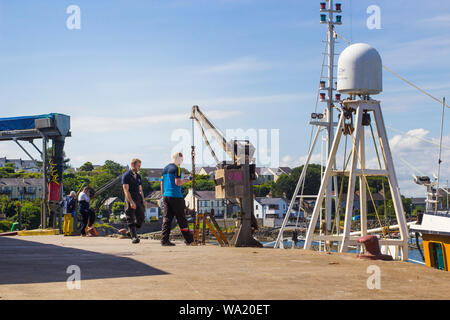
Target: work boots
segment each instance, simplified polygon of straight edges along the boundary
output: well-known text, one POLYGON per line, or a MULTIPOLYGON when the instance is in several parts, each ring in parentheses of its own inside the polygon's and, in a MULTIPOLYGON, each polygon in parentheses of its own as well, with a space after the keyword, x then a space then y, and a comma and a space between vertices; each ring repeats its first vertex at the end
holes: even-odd
POLYGON ((137 235, 136 226, 134 225, 130 226, 129 227, 129 232, 130 236, 132 239, 132 243, 135 244, 139 243, 140 241, 140 240, 137 235))

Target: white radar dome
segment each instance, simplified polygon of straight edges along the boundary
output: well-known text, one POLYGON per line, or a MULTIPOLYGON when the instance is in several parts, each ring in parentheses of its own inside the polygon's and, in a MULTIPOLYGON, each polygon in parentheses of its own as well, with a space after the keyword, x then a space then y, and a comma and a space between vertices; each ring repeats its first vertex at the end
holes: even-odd
POLYGON ((338 62, 337 89, 340 93, 349 94, 363 94, 361 95, 377 94, 382 91, 382 63, 381 58, 376 49, 365 43, 359 43, 348 46, 340 55, 338 62))

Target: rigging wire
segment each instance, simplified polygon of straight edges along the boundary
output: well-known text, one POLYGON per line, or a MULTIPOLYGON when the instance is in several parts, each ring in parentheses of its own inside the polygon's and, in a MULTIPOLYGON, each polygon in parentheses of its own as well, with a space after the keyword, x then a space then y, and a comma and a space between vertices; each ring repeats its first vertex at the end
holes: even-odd
POLYGON ((444 123, 445 105, 445 96, 442 101, 442 114, 441 119, 440 138, 439 150, 438 163, 437 183, 437 199, 435 212, 437 209, 439 201, 439 193, 440 175, 440 171, 441 165, 442 159, 441 161, 442 147, 443 127, 444 123))
MULTIPOLYGON (((382 166, 378 150, 378 146, 376 143, 375 137, 373 129, 372 123, 370 123, 370 127, 371 135, 374 146, 376 153, 379 166, 379 169, 382 170, 382 166)), ((385 219, 385 223, 387 223, 387 212, 386 207, 387 209, 386 194, 384 184, 385 177, 381 177, 382 187, 383 197, 384 213, 385 219)), ((379 141, 381 145, 381 140, 379 140, 379 141)))
MULTIPOLYGON (((296 228, 298 228, 299 217, 300 215, 300 211, 302 204, 304 189, 306 179, 306 175, 302 183, 301 191, 299 201, 299 211, 297 214, 296 224, 296 228)), ((328 42, 327 40, 326 42, 324 48, 322 61, 322 65, 319 80, 320 81, 323 77, 324 68, 326 53, 328 46, 328 42)), ((320 88, 317 92, 315 104, 314 112, 317 113, 318 106, 320 93, 320 88)), ((308 149, 312 149, 311 148, 313 137, 314 128, 312 125, 311 127, 310 136, 308 149)), ((293 195, 294 198, 298 195, 293 195)), ((327 39, 328 41, 328 36, 327 34, 327 39)), ((305 213, 306 213, 304 209, 303 211, 305 213)), ((290 214, 290 212, 286 214, 290 214)))

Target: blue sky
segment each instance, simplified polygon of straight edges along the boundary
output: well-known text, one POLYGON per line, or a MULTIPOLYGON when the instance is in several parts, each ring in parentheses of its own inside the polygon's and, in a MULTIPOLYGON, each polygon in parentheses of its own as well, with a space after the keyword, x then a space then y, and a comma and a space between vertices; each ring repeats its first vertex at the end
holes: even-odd
MULTIPOLYGON (((309 117, 314 108, 321 65, 325 27, 319 23, 319 1, 282 0, 179 0, 141 1, 97 0, 93 1, 31 0, 11 1, 1 0, 0 5, 0 98, 2 117, 58 112, 72 116, 72 137, 67 139, 66 152, 76 168, 87 160, 99 165, 109 158, 125 165, 134 155, 142 158, 144 167, 162 167, 169 161, 170 154, 177 142, 170 139, 176 129, 190 130, 189 112, 192 105, 198 104, 220 129, 279 129, 279 158, 282 165, 301 165, 306 155, 310 134, 309 117), (69 30, 66 26, 68 5, 78 5, 81 10, 81 30, 69 30)), ((343 25, 337 27, 338 32, 352 42, 368 42, 380 52, 384 64, 439 97, 447 95, 450 102, 450 1, 387 1, 343 0, 343 25), (366 8, 377 4, 381 10, 381 30, 368 30, 366 8)), ((384 92, 376 97, 382 101, 386 125, 428 139, 439 138, 440 105, 384 71, 384 92)), ((438 147, 389 129, 400 185, 404 193, 419 195, 423 192, 411 182, 411 169, 396 158, 395 154, 414 163, 422 173, 432 175, 435 171, 438 147)), ((27 158, 16 146, 10 143, 1 143, 0 156, 27 158)), ((449 149, 443 149, 442 179, 450 177, 449 149)), ((450 135, 447 124, 444 132, 446 145, 450 147, 450 135)), ((346 47, 341 42, 337 47, 338 54, 346 47)))

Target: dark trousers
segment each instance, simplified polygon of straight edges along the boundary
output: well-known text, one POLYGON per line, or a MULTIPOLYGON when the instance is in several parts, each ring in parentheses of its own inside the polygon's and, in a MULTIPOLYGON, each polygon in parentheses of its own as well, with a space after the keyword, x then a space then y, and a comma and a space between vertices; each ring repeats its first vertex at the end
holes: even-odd
POLYGON ((128 202, 126 212, 128 228, 130 232, 130 233, 133 238, 137 236, 137 229, 139 229, 142 225, 145 219, 145 209, 141 199, 137 201, 133 200, 134 201, 136 205, 136 209, 131 208, 130 204, 128 202))
POLYGON ((80 213, 82 217, 81 230, 81 234, 84 235, 86 234, 86 227, 92 227, 95 221, 95 214, 93 210, 91 209, 84 209, 86 210, 81 210, 80 213))
POLYGON ((193 236, 189 230, 187 220, 185 216, 185 203, 183 198, 167 197, 163 197, 163 203, 164 211, 162 227, 162 237, 161 242, 168 242, 170 234, 171 229, 171 225, 174 217, 176 217, 181 232, 187 243, 193 242, 193 236))

